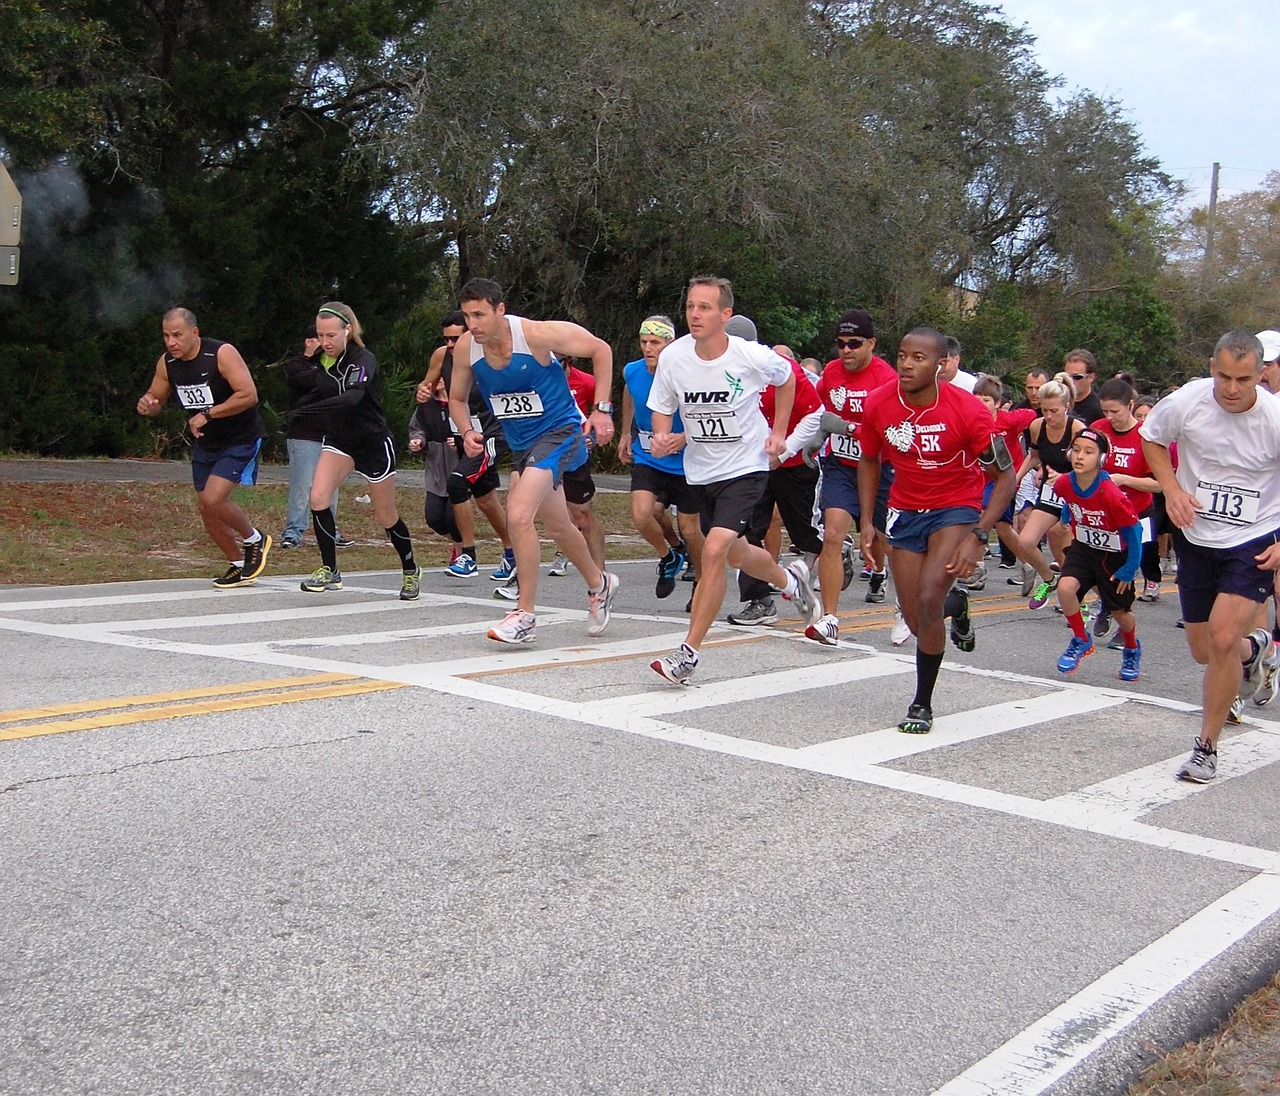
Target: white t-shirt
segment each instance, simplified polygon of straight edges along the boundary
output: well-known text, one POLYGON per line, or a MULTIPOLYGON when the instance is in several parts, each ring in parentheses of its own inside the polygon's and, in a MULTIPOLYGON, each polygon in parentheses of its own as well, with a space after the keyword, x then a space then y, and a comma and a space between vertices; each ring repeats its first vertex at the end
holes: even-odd
POLYGON ((977 376, 962 369, 958 369, 956 375, 951 379, 950 383, 972 394, 976 384, 977 376))
POLYGON ((770 462, 763 446, 771 431, 760 409, 760 394, 767 385, 782 385, 793 375, 790 363, 765 346, 729 334, 726 354, 709 362, 697 357, 693 337, 687 334, 662 349, 648 400, 649 409, 666 415, 680 411, 687 443, 684 460, 686 478, 690 484, 703 485, 731 480, 750 473, 768 471, 770 462))
POLYGON ((1140 429, 1141 437, 1166 447, 1177 441, 1177 482, 1203 504, 1191 526, 1183 531, 1189 541, 1205 547, 1230 548, 1280 530, 1280 399, 1259 389, 1253 408, 1241 413, 1229 413, 1214 400, 1212 377, 1191 381, 1153 407, 1140 429))

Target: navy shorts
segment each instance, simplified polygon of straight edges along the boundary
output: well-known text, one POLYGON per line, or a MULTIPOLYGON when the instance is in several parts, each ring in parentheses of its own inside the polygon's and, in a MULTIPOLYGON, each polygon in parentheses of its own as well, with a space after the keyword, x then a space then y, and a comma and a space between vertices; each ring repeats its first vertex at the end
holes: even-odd
POLYGON ((362 439, 330 436, 326 434, 322 450, 337 453, 353 460, 354 470, 370 483, 378 483, 393 476, 397 470, 394 444, 390 435, 373 436, 362 439))
POLYGON ((886 537, 891 547, 919 554, 927 553, 929 537, 939 530, 951 526, 976 524, 982 512, 974 507, 951 507, 936 510, 916 511, 891 511, 886 526, 886 537))
MULTIPOLYGON (((997 525, 1001 522, 1012 524, 1014 517, 1014 499, 1011 499, 1001 516, 998 520, 997 525)), ((984 509, 989 502, 995 486, 995 481, 988 481, 984 487, 983 496, 983 503, 984 509)))
POLYGON ((537 439, 531 447, 525 450, 513 452, 513 471, 520 473, 529 468, 539 468, 551 471, 553 478, 553 488, 559 488, 567 473, 579 468, 587 462, 589 455, 584 435, 578 425, 568 425, 551 430, 537 439))
POLYGON ((764 491, 768 477, 768 472, 759 472, 745 475, 734 479, 702 485, 690 485, 696 499, 704 534, 715 528, 730 529, 739 536, 745 535, 753 512, 764 491))
POLYGON ((1237 595, 1260 604, 1271 596, 1275 588, 1275 573, 1258 567, 1255 557, 1280 539, 1280 531, 1265 535, 1238 546, 1227 548, 1212 548, 1190 543, 1180 529, 1174 528, 1173 535, 1178 562, 1177 580, 1183 620, 1187 623, 1203 623, 1208 621, 1216 596, 1221 593, 1237 595))
POLYGON ((247 444, 228 446, 218 450, 205 450, 197 440, 192 450, 192 470, 193 486, 198 494, 204 490, 210 477, 215 476, 241 486, 252 486, 256 484, 259 465, 258 458, 262 440, 247 444))
MULTIPOLYGON (((819 506, 823 512, 832 509, 844 510, 856 519, 860 519, 861 511, 857 480, 857 466, 850 466, 834 458, 823 458, 821 462, 822 476, 819 506)), ((889 494, 892 476, 889 465, 882 463, 873 514, 873 528, 883 533, 887 520, 889 494)))
POLYGON ((647 465, 636 463, 632 468, 630 487, 631 492, 643 491, 653 494, 659 503, 667 507, 675 506, 683 513, 694 513, 698 511, 698 504, 693 490, 683 476, 647 465))

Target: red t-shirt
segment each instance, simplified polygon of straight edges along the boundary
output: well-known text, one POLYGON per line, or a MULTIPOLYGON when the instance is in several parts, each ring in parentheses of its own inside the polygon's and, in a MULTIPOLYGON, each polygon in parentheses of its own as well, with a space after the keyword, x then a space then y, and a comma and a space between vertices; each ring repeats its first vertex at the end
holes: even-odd
MULTIPOLYGON (((783 359, 789 361, 796 383, 793 404, 787 428, 787 436, 791 434, 804 417, 821 408, 822 404, 812 383, 797 362, 791 359, 783 359)), ((761 410, 772 429, 774 425, 776 387, 767 385, 761 392, 760 404, 761 410)), ((780 467, 796 467, 803 463, 803 453, 796 453, 780 467)))
POLYGON ((567 379, 573 397, 583 416, 589 418, 595 402, 595 388, 596 384, 594 375, 570 366, 567 373, 567 379))
MULTIPOLYGON (((1129 431, 1118 433, 1105 417, 1092 423, 1090 427, 1108 438, 1109 452, 1102 465, 1105 471, 1141 478, 1151 477, 1151 471, 1146 459, 1137 422, 1129 431)), ((1153 505, 1153 493, 1122 485, 1119 489, 1128 497, 1136 514, 1142 517, 1153 505)))
POLYGON ((1099 550, 1116 552, 1127 551, 1127 545, 1120 531, 1138 523, 1138 518, 1125 492, 1101 472, 1098 481, 1088 498, 1081 497, 1068 474, 1061 475, 1055 479, 1052 490, 1068 506, 1071 516, 1071 529, 1073 537, 1082 544, 1099 550))
POLYGON ((977 398, 953 384, 940 384, 936 402, 919 409, 905 404, 900 397, 898 384, 881 386, 866 398, 859 434, 863 453, 869 457, 881 456, 892 464, 895 474, 888 502, 894 509, 920 511, 962 507, 981 508, 985 478, 977 459, 989 446, 996 427, 989 409, 977 398))
POLYGON ((1003 437, 1015 470, 1020 466, 1025 456, 1021 440, 1021 436, 1031 422, 1038 418, 1038 413, 1030 409, 997 410, 994 418, 995 432, 1003 437))
MULTIPOLYGON (((841 359, 835 359, 826 365, 817 386, 817 392, 824 406, 849 423, 858 424, 862 418, 865 399, 872 391, 897 378, 896 370, 885 360, 874 355, 863 369, 856 371, 848 370, 841 359)), ((856 467, 860 452, 858 436, 844 436, 832 435, 825 450, 844 464, 856 467)))

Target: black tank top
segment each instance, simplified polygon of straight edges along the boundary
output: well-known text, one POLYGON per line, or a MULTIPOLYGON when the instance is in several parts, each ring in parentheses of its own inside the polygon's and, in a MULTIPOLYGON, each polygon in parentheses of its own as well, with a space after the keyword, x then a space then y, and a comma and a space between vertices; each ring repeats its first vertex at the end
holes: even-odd
POLYGON ((1042 466, 1058 473, 1066 473, 1071 471, 1070 459, 1067 454, 1073 438, 1072 421, 1068 416, 1062 438, 1057 442, 1051 441, 1048 436, 1047 423, 1041 420, 1041 427, 1035 448, 1042 466))
MULTIPOLYGON (((218 350, 225 343, 202 336, 199 350, 194 359, 184 361, 165 354, 166 375, 175 397, 189 416, 225 402, 234 392, 217 367, 218 350)), ((212 418, 202 430, 199 444, 207 450, 217 450, 236 445, 252 444, 264 436, 261 419, 256 405, 231 416, 212 418)))

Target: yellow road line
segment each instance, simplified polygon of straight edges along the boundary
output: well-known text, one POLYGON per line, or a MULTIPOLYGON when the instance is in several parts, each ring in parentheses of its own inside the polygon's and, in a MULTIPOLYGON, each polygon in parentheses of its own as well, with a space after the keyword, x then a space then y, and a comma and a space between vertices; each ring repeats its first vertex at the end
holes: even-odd
POLYGON ((0 712, 0 723, 28 721, 72 714, 179 701, 199 698, 258 692, 299 686, 358 680, 353 675, 326 673, 247 682, 237 684, 132 696, 105 700, 94 700, 0 712))
POLYGON ((127 725, 221 712, 247 710, 269 706, 395 690, 408 687, 402 683, 358 680, 326 687, 278 692, 262 695, 211 700, 202 703, 180 704, 129 712, 113 712, 85 718, 32 724, 0 731, 0 742, 18 740, 55 734, 127 725))

